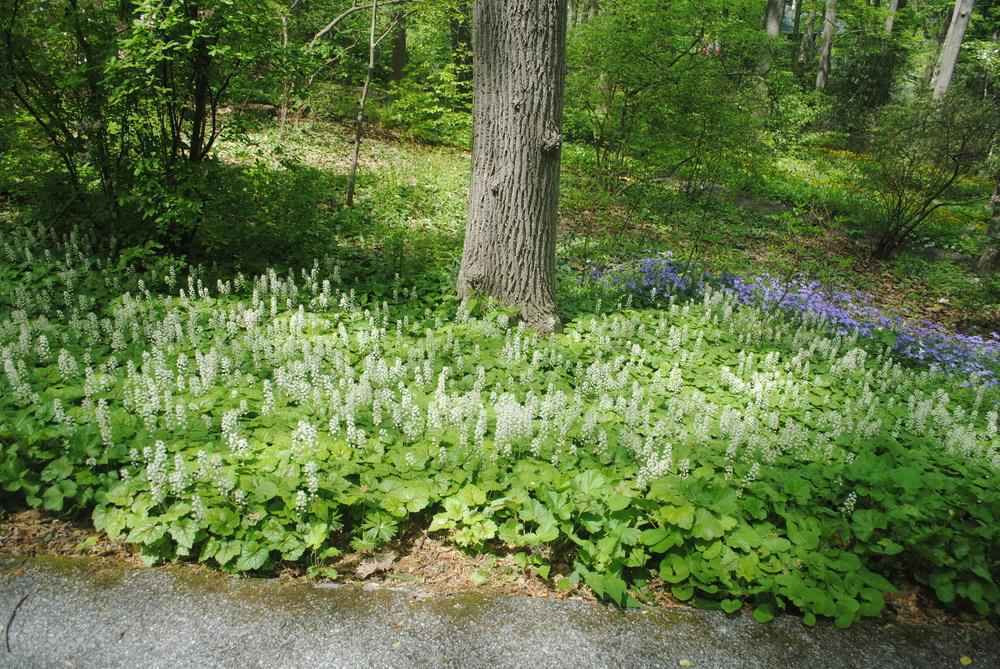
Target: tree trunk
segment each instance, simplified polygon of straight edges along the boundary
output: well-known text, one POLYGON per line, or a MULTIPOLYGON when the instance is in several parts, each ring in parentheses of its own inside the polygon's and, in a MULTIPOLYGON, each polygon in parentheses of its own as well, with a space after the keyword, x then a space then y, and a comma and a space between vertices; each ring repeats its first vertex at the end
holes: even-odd
POLYGON ((767 5, 765 19, 765 27, 768 37, 774 39, 779 37, 781 32, 781 26, 784 10, 784 0, 768 0, 767 5))
POLYGON ((361 143, 363 139, 366 103, 375 67, 375 51, 377 44, 376 33, 378 6, 377 0, 372 0, 369 36, 369 57, 365 79, 362 90, 355 122, 355 135, 351 167, 348 179, 346 198, 346 205, 351 208, 354 204, 354 199, 361 143))
MULTIPOLYGON (((283 76, 280 106, 278 112, 279 128, 283 130, 285 126, 289 112, 291 91, 292 82, 286 71, 283 76)), ((282 35, 282 44, 283 56, 287 58, 288 52, 288 16, 282 15, 281 19, 282 35)))
POLYGON ((566 0, 477 0, 474 7, 475 42, 474 47, 474 131, 471 187, 465 245, 456 289, 463 300, 479 291, 518 308, 527 324, 542 332, 551 332, 560 326, 555 303, 554 271, 561 150, 561 126, 565 78, 566 0))
POLYGON ((407 33, 405 13, 399 11, 395 18, 396 26, 393 38, 391 80, 397 82, 403 79, 408 60, 407 33))
POLYGON ((801 23, 802 11, 804 0, 795 0, 794 11, 793 30, 793 34, 797 39, 801 34, 801 23))
POLYGON ((952 79, 966 29, 968 25, 974 5, 975 0, 956 0, 951 21, 945 41, 936 67, 933 84, 933 99, 940 99, 946 94, 952 79))
MULTIPOLYGON (((801 35, 797 59, 798 71, 802 71, 811 60, 814 54, 815 39, 816 5, 815 0, 811 6, 807 28, 801 35)), ((802 4, 806 0, 800 0, 802 4)))
POLYGON ((899 6, 899 0, 890 0, 888 8, 888 14, 885 21, 885 31, 887 35, 891 35, 893 31, 896 16, 899 6))
POLYGON ((821 90, 826 88, 829 78, 831 63, 832 47, 834 34, 836 30, 837 0, 826 0, 826 6, 824 18, 824 23, 821 40, 821 45, 819 69, 816 81, 816 89, 821 90))
MULTIPOLYGON (((212 63, 212 58, 206 37, 199 35, 195 40, 191 65, 194 85, 191 116, 191 132, 189 144, 188 158, 190 162, 201 162, 204 158, 208 148, 208 139, 207 132, 208 128, 210 96, 210 70, 212 63)), ((193 24, 202 18, 200 8, 196 3, 189 6, 188 15, 193 24)))

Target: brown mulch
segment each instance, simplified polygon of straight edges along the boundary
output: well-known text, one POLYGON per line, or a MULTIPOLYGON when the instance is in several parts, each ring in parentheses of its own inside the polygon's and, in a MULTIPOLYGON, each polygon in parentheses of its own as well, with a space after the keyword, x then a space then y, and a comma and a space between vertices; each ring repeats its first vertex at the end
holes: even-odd
MULTIPOLYGON (((430 594, 453 594, 472 590, 499 594, 538 597, 591 597, 580 589, 568 594, 558 592, 545 580, 517 566, 512 556, 471 555, 422 532, 415 532, 378 554, 347 553, 331 565, 340 574, 340 581, 415 587, 430 594)), ((130 545, 111 540, 86 522, 55 517, 38 510, 22 510, 7 513, 0 511, 0 557, 78 557, 101 558, 138 566, 141 562, 130 545)), ((300 564, 288 564, 279 569, 279 577, 287 580, 306 579, 306 571, 300 564)), ((189 565, 196 569, 204 569, 198 565, 189 565)))
POLYGON ((139 564, 128 546, 111 540, 102 533, 95 530, 88 522, 69 520, 50 516, 39 510, 23 510, 9 513, 0 511, 0 555, 20 557, 51 556, 78 557, 104 557, 139 564))

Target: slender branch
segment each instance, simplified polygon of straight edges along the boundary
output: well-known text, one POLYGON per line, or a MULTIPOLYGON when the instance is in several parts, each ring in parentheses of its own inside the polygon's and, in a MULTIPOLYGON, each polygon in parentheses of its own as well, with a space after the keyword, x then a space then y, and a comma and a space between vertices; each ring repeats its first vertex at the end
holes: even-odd
MULTIPOLYGON (((370 6, 366 4, 362 5, 355 4, 335 17, 334 19, 318 32, 314 36, 309 43, 309 47, 313 47, 320 39, 336 27, 343 20, 360 11, 367 10, 370 6)), ((384 6, 404 4, 415 0, 383 0, 380 5, 384 6)))
POLYGON ((375 67, 376 33, 378 9, 378 0, 371 0, 371 18, 369 36, 369 55, 368 66, 355 123, 355 137, 352 164, 347 187, 346 202, 348 207, 353 206, 360 149, 364 128, 364 114, 370 85, 375 67))

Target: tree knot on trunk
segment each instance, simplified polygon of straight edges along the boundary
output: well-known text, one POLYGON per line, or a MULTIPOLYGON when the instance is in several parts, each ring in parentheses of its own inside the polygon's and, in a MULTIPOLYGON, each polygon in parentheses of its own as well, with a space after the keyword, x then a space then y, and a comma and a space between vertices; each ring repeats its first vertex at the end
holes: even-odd
POLYGON ((553 152, 560 148, 562 140, 562 136, 558 129, 550 127, 543 138, 542 143, 542 150, 547 153, 553 152))
POLYGON ((486 283, 486 275, 484 269, 478 262, 471 265, 462 271, 460 279, 460 292, 462 297, 468 297, 477 292, 484 292, 484 287, 486 283))
POLYGON ((562 322, 558 315, 552 311, 546 310, 529 309, 522 311, 521 317, 524 323, 532 329, 541 334, 552 334, 561 331, 562 327, 562 322))

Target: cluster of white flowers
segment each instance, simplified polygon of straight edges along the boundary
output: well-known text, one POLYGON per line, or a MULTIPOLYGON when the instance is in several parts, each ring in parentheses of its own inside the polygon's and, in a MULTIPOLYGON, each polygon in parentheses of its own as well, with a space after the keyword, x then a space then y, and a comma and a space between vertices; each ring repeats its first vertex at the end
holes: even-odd
POLYGON ((112 431, 109 407, 107 400, 103 398, 98 400, 95 411, 95 419, 97 423, 102 443, 106 447, 112 447, 112 431))
POLYGON ((852 490, 847 496, 840 508, 840 512, 845 515, 849 516, 853 514, 857 501, 857 494, 852 490))
POLYGON ((146 447, 143 452, 143 458, 146 463, 145 470, 146 478, 150 485, 150 491, 156 503, 162 503, 165 499, 167 494, 168 474, 167 450, 164 441, 157 441, 152 449, 146 447))
POLYGON ((248 439, 240 434, 239 427, 240 418, 248 411, 247 405, 244 400, 238 408, 226 411, 223 415, 221 425, 221 431, 223 440, 228 447, 235 455, 240 456, 245 455, 249 450, 249 443, 248 439))
POLYGON ((303 455, 312 452, 315 448, 317 443, 318 433, 315 427, 308 420, 300 420, 292 434, 292 451, 298 455, 303 455))
MULTIPOLYGON (((936 389, 940 376, 901 365, 888 351, 867 353, 853 336, 831 336, 818 319, 807 318, 792 330, 778 314, 740 306, 724 291, 707 290, 700 304, 671 302, 654 317, 623 313, 578 319, 563 335, 581 354, 573 360, 560 343, 508 324, 502 313, 480 319, 463 310, 452 327, 440 322, 424 331, 408 316, 394 319, 390 306, 340 288, 340 277, 329 261, 283 275, 272 269, 256 277, 217 281, 198 267, 182 278, 174 265, 138 284, 138 277, 107 271, 77 237, 56 247, 61 285, 38 296, 18 286, 11 300, 17 309, 0 327, 3 395, 22 405, 37 403, 53 375, 36 374, 38 368, 55 364, 63 384, 83 383, 82 407, 52 403, 52 421, 68 429, 92 415, 104 446, 112 446, 112 425, 139 424, 149 439, 167 429, 180 438, 198 418, 218 431, 219 411, 242 398, 261 398, 223 411, 220 438, 227 451, 200 455, 194 473, 176 455, 172 464, 158 456, 162 442, 142 460, 156 495, 176 494, 196 476, 242 504, 246 493, 236 488, 232 457, 248 455, 255 447, 241 431, 241 420, 256 413, 274 423, 277 406, 296 408, 300 420, 291 435, 293 458, 306 462, 303 509, 317 490, 318 425, 327 428, 334 442, 370 451, 392 441, 429 445, 438 461, 533 456, 557 463, 584 450, 603 457, 613 445, 626 448, 635 460, 642 486, 672 471, 686 478, 699 461, 699 448, 720 451, 734 486, 747 486, 763 467, 786 455, 824 462, 849 462, 854 454, 842 444, 884 433, 902 439, 911 435, 932 439, 960 456, 1000 462, 1000 414, 983 387, 973 384, 974 402, 936 389), (82 290, 88 273, 99 271, 119 299, 106 308, 82 290), (724 368, 705 356, 705 342, 738 341, 744 348, 724 368), (175 296, 164 301, 150 287, 168 285, 175 296), (827 389, 835 385, 843 394, 832 399, 827 389), (775 341, 788 353, 771 350, 775 341), (321 266, 334 273, 323 279, 321 266)), ((20 256, 31 252, 19 242, 3 252, 20 256)), ((396 286, 394 303, 416 295, 396 286)))

